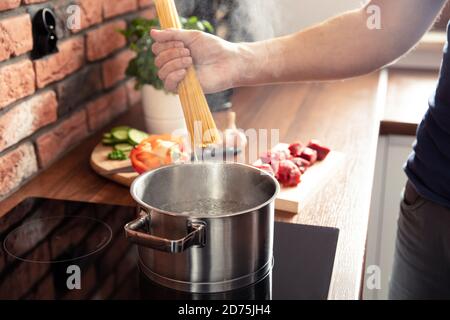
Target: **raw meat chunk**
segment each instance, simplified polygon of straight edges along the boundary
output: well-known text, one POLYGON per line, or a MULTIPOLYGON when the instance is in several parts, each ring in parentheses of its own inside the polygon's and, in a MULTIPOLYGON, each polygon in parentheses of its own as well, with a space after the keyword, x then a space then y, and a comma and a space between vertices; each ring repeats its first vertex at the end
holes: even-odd
POLYGON ((298 185, 300 183, 301 179, 301 173, 299 169, 295 164, 295 163, 290 160, 282 160, 279 164, 279 168, 276 177, 281 184, 285 187, 294 187, 298 185))
POLYGON ((317 151, 314 150, 308 147, 306 147, 303 151, 300 157, 310 162, 310 165, 313 165, 317 160, 317 155, 318 157, 317 151))
POLYGON ((271 165, 274 173, 278 172, 279 165, 280 161, 286 160, 290 158, 290 154, 288 149, 284 150, 270 151, 264 153, 260 158, 262 162, 262 163, 271 165))
POLYGON ((300 157, 305 147, 301 142, 296 142, 289 145, 289 149, 290 153, 293 157, 300 157))
POLYGON ((289 159, 290 155, 289 150, 285 149, 287 150, 268 151, 262 154, 262 156, 260 157, 263 163, 267 163, 269 164, 273 161, 279 161, 289 159))
POLYGON ((292 161, 297 165, 298 168, 303 167, 307 168, 310 167, 311 163, 307 160, 303 158, 299 157, 296 157, 291 160, 292 161))
POLYGON ((320 141, 313 139, 308 143, 308 147, 316 151, 317 153, 317 160, 321 161, 325 159, 329 153, 330 151, 331 150, 327 147, 323 146, 320 142, 320 141))
POLYGON ((310 165, 309 161, 306 160, 302 158, 298 157, 296 158, 294 158, 290 161, 294 162, 299 169, 302 175, 303 174, 304 174, 309 167, 310 165))

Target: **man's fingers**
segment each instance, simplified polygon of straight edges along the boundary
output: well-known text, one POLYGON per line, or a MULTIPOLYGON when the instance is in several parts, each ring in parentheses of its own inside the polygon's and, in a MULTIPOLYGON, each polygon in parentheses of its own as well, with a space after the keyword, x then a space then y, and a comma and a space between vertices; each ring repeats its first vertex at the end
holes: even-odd
POLYGON ((155 41, 159 42, 178 41, 182 41, 180 34, 180 30, 173 29, 169 29, 163 30, 152 29, 151 32, 151 36, 155 41))
POLYGON ((186 45, 190 44, 195 38, 195 37, 199 32, 200 31, 188 30, 170 29, 162 30, 152 29, 151 32, 151 37, 157 42, 182 41, 180 42, 182 42, 186 45))
POLYGON ((178 58, 171 61, 166 64, 159 70, 158 75, 160 79, 164 80, 172 73, 177 72, 177 71, 186 69, 191 66, 193 61, 191 57, 185 57, 183 58, 178 58))
POLYGON ((179 84, 184 78, 186 76, 187 70, 183 69, 172 73, 168 75, 165 81, 164 80, 165 88, 166 90, 170 92, 176 92, 179 84))
POLYGON ((184 47, 184 43, 180 41, 170 41, 168 42, 155 42, 152 46, 152 51, 155 55, 159 55, 162 52, 170 49, 177 48, 182 48, 184 47))
POLYGON ((190 53, 190 50, 186 48, 174 48, 167 50, 163 51, 159 54, 157 56, 155 60, 155 64, 157 68, 161 68, 167 63, 178 58, 189 57, 190 53))
POLYGON ((155 42, 152 47, 152 51, 157 57, 155 60, 155 65, 160 69, 158 75, 164 82, 165 89, 171 92, 176 92, 179 84, 186 76, 187 70, 194 62, 190 56, 190 51, 186 48, 197 39, 197 37, 201 35, 201 32, 192 30, 187 30, 169 29, 163 30, 151 29, 151 36, 155 42))

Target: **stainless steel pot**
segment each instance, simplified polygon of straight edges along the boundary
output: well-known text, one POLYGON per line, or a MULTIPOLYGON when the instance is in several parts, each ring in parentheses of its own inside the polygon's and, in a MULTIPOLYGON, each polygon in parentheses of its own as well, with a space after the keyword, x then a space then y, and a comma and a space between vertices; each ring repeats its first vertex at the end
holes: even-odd
POLYGON ((126 235, 129 240, 139 245, 139 252, 141 269, 150 279, 164 286, 181 291, 201 293, 221 292, 235 289, 249 285, 263 278, 271 270, 273 257, 274 199, 279 190, 279 185, 275 178, 253 167, 235 163, 225 163, 204 162, 198 163, 168 166, 144 174, 137 178, 131 187, 131 194, 138 204, 141 212, 141 217, 125 226, 126 235))

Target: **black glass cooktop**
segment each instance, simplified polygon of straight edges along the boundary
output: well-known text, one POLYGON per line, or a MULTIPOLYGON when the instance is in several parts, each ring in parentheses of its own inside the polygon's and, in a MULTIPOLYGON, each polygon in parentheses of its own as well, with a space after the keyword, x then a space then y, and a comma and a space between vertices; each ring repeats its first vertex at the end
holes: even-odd
POLYGON ((136 247, 128 243, 124 236, 123 228, 124 224, 134 219, 136 213, 134 208, 43 199, 27 199, 0 219, 0 299, 201 299, 327 299, 338 236, 338 229, 279 223, 275 223, 274 246, 274 266, 272 271, 266 278, 246 288, 223 293, 211 294, 189 294, 168 289, 151 282, 139 271, 136 247))

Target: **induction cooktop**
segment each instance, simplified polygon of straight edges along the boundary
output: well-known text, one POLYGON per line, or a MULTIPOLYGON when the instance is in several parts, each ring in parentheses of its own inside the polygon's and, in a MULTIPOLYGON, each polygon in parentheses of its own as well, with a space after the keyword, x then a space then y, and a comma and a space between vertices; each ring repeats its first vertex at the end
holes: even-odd
POLYGON ((248 287, 232 291, 212 294, 191 294, 166 288, 152 282, 139 270, 137 249, 124 238, 123 225, 136 217, 136 208, 35 198, 31 198, 22 202, 0 219, 0 299, 53 299, 57 300, 78 299, 129 299, 186 300, 199 299, 210 300, 219 299, 256 300, 268 300, 327 299, 331 279, 339 229, 282 223, 275 223, 274 240, 274 268, 264 279, 248 287))

